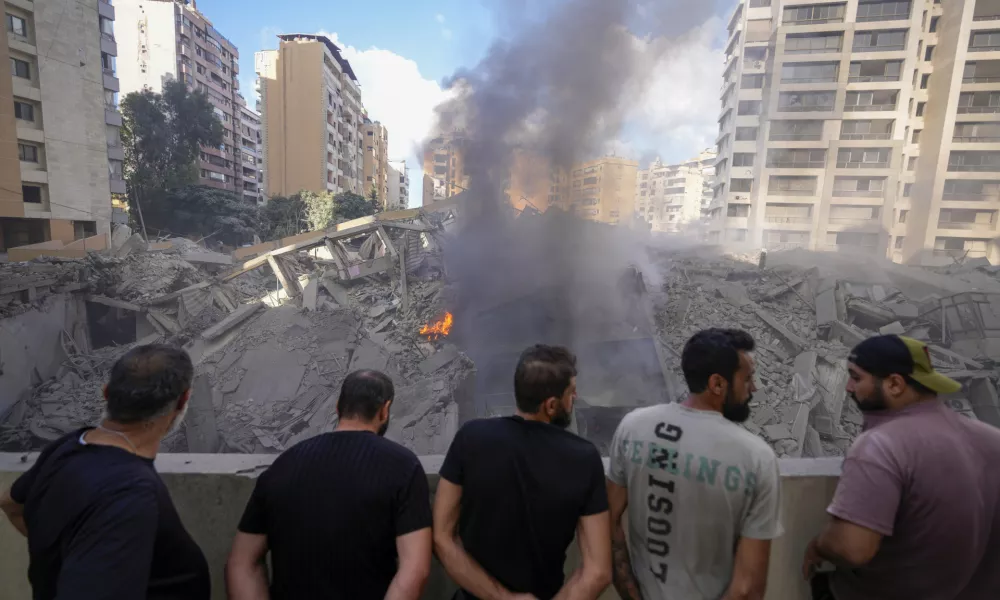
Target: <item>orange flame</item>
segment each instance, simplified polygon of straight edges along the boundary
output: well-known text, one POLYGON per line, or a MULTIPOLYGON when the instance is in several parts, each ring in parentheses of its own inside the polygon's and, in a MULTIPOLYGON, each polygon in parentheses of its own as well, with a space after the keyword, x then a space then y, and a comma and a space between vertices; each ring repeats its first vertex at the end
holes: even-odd
POLYGON ((442 336, 448 336, 451 330, 453 323, 453 315, 449 312, 445 312, 444 316, 436 321, 425 325, 420 329, 419 333, 426 336, 431 340, 435 340, 442 336))

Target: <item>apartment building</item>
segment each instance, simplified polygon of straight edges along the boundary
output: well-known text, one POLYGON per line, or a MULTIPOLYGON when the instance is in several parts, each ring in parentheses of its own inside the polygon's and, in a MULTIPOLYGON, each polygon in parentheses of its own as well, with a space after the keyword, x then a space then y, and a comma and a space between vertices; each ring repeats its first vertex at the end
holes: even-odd
POLYGON ((1000 197, 1000 152, 998 126, 991 124, 1000 106, 1000 1, 973 0, 939 3, 929 0, 770 3, 766 0, 742 1, 730 19, 718 144, 718 180, 709 211, 709 241, 745 242, 770 248, 801 247, 820 250, 860 249, 897 260, 927 264, 945 262, 960 256, 1000 258, 994 241, 1000 197))
POLYGON ((463 146, 464 142, 462 134, 441 134, 425 144, 423 162, 423 171, 425 175, 423 199, 423 205, 449 198, 467 189, 469 185, 469 177, 465 171, 463 146))
POLYGON ((388 162, 388 192, 386 210, 398 210, 407 208, 409 204, 409 194, 410 184, 406 161, 404 160, 392 160, 388 162))
POLYGON ((389 195, 388 131, 379 121, 372 121, 366 118, 362 126, 364 149, 363 165, 364 173, 364 195, 370 198, 374 189, 376 201, 385 209, 389 195))
POLYGON ((103 0, 51 0, 44 2, 12 0, 5 2, 6 32, 0 51, 8 56, 0 59, 0 253, 12 247, 48 241, 69 242, 109 232, 112 215, 112 195, 126 192, 121 170, 123 157, 120 141, 121 116, 117 109, 119 82, 116 76, 115 8, 103 0))
POLYGON ((358 80, 351 66, 331 39, 320 35, 288 34, 279 36, 279 49, 256 52, 255 63, 260 101, 266 196, 289 195, 302 191, 366 194, 364 168, 364 112, 358 80))
POLYGON ((635 211, 635 190, 637 186, 638 162, 620 157, 605 157, 574 165, 569 177, 569 201, 561 203, 564 208, 583 218, 612 224, 630 223, 635 211))
POLYGON ((569 171, 552 166, 548 158, 529 151, 514 151, 509 176, 506 183, 505 192, 509 203, 518 213, 526 208, 531 208, 544 213, 551 205, 563 208, 569 203, 569 171))
POLYGON ((174 79, 185 82, 189 88, 206 94, 223 126, 223 143, 218 147, 202 146, 198 162, 199 184, 243 194, 243 158, 239 139, 241 126, 239 79, 239 54, 237 48, 212 26, 211 20, 197 10, 192 0, 115 0, 118 16, 118 42, 130 52, 118 65, 123 94, 144 90, 162 93, 163 82, 174 79))
POLYGON ((263 203, 264 199, 263 190, 263 159, 261 155, 261 121, 260 114, 246 106, 245 99, 241 95, 238 99, 240 111, 238 138, 241 162, 241 180, 240 184, 243 197, 247 202, 258 203, 263 203))
POLYGON ((710 202, 717 153, 710 149, 702 152, 699 156, 680 164, 666 165, 658 158, 647 169, 638 171, 635 194, 636 216, 644 220, 650 227, 651 231, 676 233, 692 231, 692 226, 700 220, 707 195, 710 202))

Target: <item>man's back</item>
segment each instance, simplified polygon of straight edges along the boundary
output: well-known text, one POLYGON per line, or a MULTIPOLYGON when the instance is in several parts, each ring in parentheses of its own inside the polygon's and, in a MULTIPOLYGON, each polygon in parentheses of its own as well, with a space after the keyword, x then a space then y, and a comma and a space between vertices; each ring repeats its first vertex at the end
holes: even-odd
POLYGON ((1000 597, 1000 476, 995 467, 1000 459, 1000 430, 956 414, 938 401, 929 401, 884 415, 868 415, 870 428, 857 439, 846 457, 843 474, 829 513, 884 535, 876 556, 866 566, 853 570, 838 570, 830 584, 839 600, 914 598, 974 600, 1000 597))
POLYGON ((464 548, 485 570, 509 590, 545 598, 553 597, 562 586, 566 547, 571 543, 580 518, 607 510, 603 468, 599 453, 591 443, 554 425, 514 417, 470 421, 458 432, 441 470, 441 477, 462 487, 459 531, 464 548))
POLYGON ((644 597, 659 597, 714 600, 722 596, 732 577, 735 550, 738 538, 771 539, 780 536, 780 483, 775 455, 765 442, 724 418, 719 412, 695 410, 679 404, 665 404, 632 411, 620 424, 611 447, 609 478, 616 485, 628 488, 629 543, 632 566, 644 597))
POLYGON ((371 432, 363 431, 337 431, 306 440, 283 453, 260 478, 239 527, 241 532, 266 535, 273 567, 272 599, 338 598, 353 600, 382 599, 396 571, 396 537, 430 526, 429 492, 425 472, 412 452, 371 432))

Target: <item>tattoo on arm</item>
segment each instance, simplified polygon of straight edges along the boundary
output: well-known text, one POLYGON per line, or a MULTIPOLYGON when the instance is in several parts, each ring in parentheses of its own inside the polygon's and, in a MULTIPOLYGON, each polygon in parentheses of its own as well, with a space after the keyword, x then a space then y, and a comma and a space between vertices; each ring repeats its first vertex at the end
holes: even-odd
POLYGON ((622 600, 642 600, 640 589, 633 572, 624 531, 622 526, 618 525, 613 529, 612 542, 613 574, 613 583, 615 588, 622 600))

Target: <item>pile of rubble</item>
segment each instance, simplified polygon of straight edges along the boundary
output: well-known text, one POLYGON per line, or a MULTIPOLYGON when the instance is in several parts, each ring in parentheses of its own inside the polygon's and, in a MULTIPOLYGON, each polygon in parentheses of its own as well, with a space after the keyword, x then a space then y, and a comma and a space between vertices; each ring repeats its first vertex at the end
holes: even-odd
POLYGON ((995 280, 996 270, 988 268, 985 278, 965 278, 982 266, 972 265, 935 271, 894 265, 866 270, 865 265, 847 265, 849 259, 828 259, 828 265, 808 267, 791 265, 792 255, 771 256, 774 266, 768 269, 762 260, 738 257, 713 259, 660 254, 660 269, 665 279, 661 291, 654 295, 654 318, 660 342, 676 359, 666 366, 679 378, 679 352, 690 335, 707 327, 736 327, 750 332, 756 341, 756 386, 750 418, 743 427, 767 440, 781 457, 816 457, 842 455, 862 429, 863 417, 846 393, 846 360, 850 347, 870 336, 888 332, 906 335, 931 343, 931 357, 938 370, 964 383, 962 391, 945 399, 959 413, 1000 426, 996 387, 1000 376, 1000 353, 994 343, 1000 343, 1000 281, 995 280))

